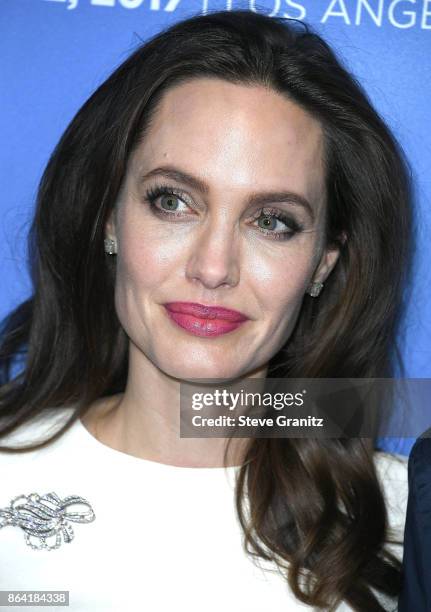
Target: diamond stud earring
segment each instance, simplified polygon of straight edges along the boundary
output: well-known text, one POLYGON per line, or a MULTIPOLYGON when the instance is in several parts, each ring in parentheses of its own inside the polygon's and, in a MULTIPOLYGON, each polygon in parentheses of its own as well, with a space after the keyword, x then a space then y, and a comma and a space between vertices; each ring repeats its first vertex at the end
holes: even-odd
POLYGON ((105 252, 110 255, 116 254, 117 252, 117 244, 115 239, 105 238, 104 240, 104 244, 105 252))
POLYGON ((307 292, 310 296, 314 297, 318 297, 324 285, 323 283, 319 282, 314 282, 309 285, 307 292))

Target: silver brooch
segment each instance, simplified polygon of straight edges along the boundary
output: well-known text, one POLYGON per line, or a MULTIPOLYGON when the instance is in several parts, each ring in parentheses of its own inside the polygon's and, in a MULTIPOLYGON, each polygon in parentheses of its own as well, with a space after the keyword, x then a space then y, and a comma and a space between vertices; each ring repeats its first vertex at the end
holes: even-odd
POLYGON ((88 523, 95 520, 95 514, 90 504, 85 498, 75 495, 67 496, 62 500, 56 493, 52 492, 44 495, 33 493, 29 495, 20 495, 13 499, 8 507, 0 509, 0 528, 10 525, 19 526, 25 533, 25 543, 35 550, 51 550, 59 547, 63 539, 65 543, 70 543, 74 537, 74 532, 70 522, 83 523, 88 523), (55 535, 55 542, 51 544, 47 542, 47 538, 51 538, 55 535), (86 506, 85 509, 75 509, 71 506, 86 506), (30 539, 35 538, 35 542, 30 539))

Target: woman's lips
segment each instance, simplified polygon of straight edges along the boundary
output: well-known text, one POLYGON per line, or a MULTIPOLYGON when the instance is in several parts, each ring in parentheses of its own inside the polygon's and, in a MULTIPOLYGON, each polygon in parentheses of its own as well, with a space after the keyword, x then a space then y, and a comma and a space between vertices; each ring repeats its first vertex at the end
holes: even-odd
POLYGON ((214 307, 206 306, 201 304, 188 302, 171 302, 164 305, 171 319, 178 325, 187 331, 195 335, 202 336, 216 336, 227 333, 235 329, 249 318, 245 315, 237 311, 218 306, 214 307))

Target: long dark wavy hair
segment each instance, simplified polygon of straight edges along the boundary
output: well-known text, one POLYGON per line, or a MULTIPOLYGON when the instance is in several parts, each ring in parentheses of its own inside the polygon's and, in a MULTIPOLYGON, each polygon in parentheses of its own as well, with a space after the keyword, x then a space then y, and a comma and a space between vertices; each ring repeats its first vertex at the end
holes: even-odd
MULTIPOLYGON (((263 85, 295 102, 319 121, 324 133, 327 214, 326 241, 340 245, 341 255, 318 300, 306 295, 296 325, 287 343, 269 362, 268 376, 287 377, 370 378, 393 377, 397 366, 403 367, 397 340, 410 277, 414 241, 411 170, 401 148, 359 84, 330 47, 311 27, 297 20, 274 18, 243 9, 194 15, 171 26, 140 45, 88 99, 70 123, 49 159, 38 189, 35 215, 29 235, 30 270, 34 293, 2 320, 0 354, 0 436, 5 436, 45 410, 75 404, 70 420, 47 440, 16 450, 1 445, 4 452, 26 452, 57 440, 97 399, 125 391, 128 369, 128 338, 118 319, 114 303, 115 259, 104 254, 104 225, 115 203, 131 152, 143 141, 162 95, 174 85, 201 77, 214 77, 242 85, 263 85), (15 376, 12 371, 15 358, 24 355, 24 368, 15 376), (348 240, 339 242, 343 231, 348 240)), ((243 528, 245 548, 250 556, 273 560, 282 569, 296 597, 307 604, 331 609, 344 599, 354 610, 371 612, 384 610, 380 595, 396 598, 400 588, 400 562, 386 548, 390 538, 386 507, 374 464, 373 442, 365 439, 260 439, 252 439, 236 484, 236 507, 243 528)))

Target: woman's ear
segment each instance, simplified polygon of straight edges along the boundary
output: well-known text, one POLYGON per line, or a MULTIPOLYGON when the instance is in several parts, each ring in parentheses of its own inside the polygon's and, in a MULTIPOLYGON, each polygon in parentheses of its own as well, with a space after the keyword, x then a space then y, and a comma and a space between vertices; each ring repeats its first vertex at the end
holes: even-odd
POLYGON ((315 282, 324 283, 332 271, 336 264, 338 260, 340 253, 340 248, 337 246, 333 246, 325 248, 321 258, 318 266, 313 276, 312 281, 315 282))
POLYGON ((105 224, 105 235, 104 237, 112 240, 116 240, 117 239, 116 232, 115 213, 115 209, 113 209, 110 214, 105 224))
POLYGON ((104 242, 105 252, 111 255, 117 254, 118 249, 117 240, 115 220, 115 214, 113 210, 105 224, 105 231, 104 242))
POLYGON ((343 230, 338 237, 338 244, 334 243, 330 246, 326 247, 324 250, 318 266, 311 281, 316 282, 324 283, 334 268, 340 255, 341 250, 345 245, 347 241, 347 233, 343 230))

